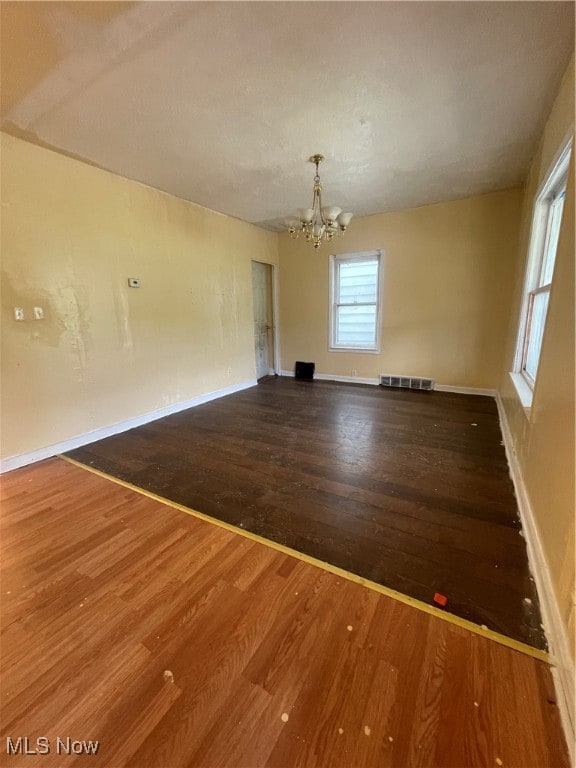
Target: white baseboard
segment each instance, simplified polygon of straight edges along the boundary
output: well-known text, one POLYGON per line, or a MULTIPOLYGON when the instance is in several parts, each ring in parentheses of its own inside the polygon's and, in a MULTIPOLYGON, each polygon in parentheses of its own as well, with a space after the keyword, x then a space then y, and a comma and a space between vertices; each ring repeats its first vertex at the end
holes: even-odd
POLYGON ((328 374, 315 373, 315 378, 322 380, 335 381, 343 383, 352 383, 361 384, 378 385, 380 381, 376 378, 374 378, 351 376, 340 376, 328 374))
POLYGON ((559 710, 573 765, 575 758, 575 665, 571 655, 567 628, 563 621, 553 585, 546 555, 542 544, 542 540, 519 465, 504 407, 499 393, 496 397, 502 433, 511 476, 514 486, 527 549, 530 568, 538 593, 543 623, 549 646, 550 657, 559 710))
POLYGON ((243 390, 257 385, 257 381, 254 379, 204 394, 182 402, 174 403, 151 412, 146 413, 128 420, 97 429, 39 449, 28 453, 9 457, 0 461, 0 474, 11 471, 18 468, 74 449, 164 417, 243 390))
MULTIPOLYGON (((334 381, 345 383, 357 383, 368 384, 378 386, 380 382, 379 377, 365 377, 345 376, 332 374, 314 373, 314 379, 334 381)), ((435 384, 434 390, 439 391, 475 395, 489 396, 495 398, 497 393, 495 389, 487 389, 435 384)), ((281 370, 280 376, 294 377, 294 371, 281 370)))
MULTIPOLYGON (((334 381, 344 383, 352 383, 378 385, 379 383, 378 378, 372 378, 349 376, 344 376, 329 374, 314 373, 314 378, 319 380, 334 381)), ((281 370, 280 374, 281 376, 294 377, 295 375, 294 371, 281 370)))
POLYGON ((436 384, 434 388, 437 391, 454 393, 485 396, 496 398, 498 390, 486 388, 478 388, 459 386, 436 384))

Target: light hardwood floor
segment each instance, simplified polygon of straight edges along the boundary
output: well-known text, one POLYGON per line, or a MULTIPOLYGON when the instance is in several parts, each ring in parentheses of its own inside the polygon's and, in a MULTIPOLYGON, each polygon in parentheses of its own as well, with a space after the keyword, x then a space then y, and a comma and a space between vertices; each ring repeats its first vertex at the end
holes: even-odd
POLYGON ((268 767, 377 768, 415 766, 507 766, 543 768, 568 765, 549 669, 546 664, 237 534, 217 527, 56 458, 9 474, 2 478, 2 666, 0 766, 91 766, 95 768, 268 767), (29 737, 32 750, 38 737, 50 738, 50 755, 7 755, 7 737, 15 744, 19 737, 29 737), (57 755, 57 738, 100 741, 97 755, 57 755))

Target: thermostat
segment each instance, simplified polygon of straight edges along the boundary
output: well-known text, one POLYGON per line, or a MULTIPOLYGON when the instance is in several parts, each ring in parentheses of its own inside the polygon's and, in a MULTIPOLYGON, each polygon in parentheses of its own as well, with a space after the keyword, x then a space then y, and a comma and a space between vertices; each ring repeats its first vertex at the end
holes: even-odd
POLYGON ((141 284, 140 279, 134 278, 129 278, 128 281, 129 287, 134 288, 139 288, 141 284))

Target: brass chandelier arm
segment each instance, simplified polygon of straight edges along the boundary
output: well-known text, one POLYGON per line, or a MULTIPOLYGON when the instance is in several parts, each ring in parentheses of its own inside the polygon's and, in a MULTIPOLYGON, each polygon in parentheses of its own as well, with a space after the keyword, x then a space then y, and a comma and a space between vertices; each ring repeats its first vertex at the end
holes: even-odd
POLYGON ((316 201, 318 193, 318 191, 315 183, 314 187, 313 192, 313 194, 312 208, 315 212, 316 208, 316 201))
POLYGON ((323 215, 322 210, 322 188, 319 182, 319 188, 317 193, 318 205, 318 213, 322 222, 323 225, 326 226, 326 222, 323 215))

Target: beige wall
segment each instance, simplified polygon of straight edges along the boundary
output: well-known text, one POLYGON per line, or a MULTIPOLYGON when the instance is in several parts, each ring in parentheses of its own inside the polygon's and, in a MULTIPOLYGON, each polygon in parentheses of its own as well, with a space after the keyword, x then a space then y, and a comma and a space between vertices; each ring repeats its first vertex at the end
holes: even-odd
POLYGON ((280 290, 282 367, 293 370, 295 360, 314 361, 319 373, 373 378, 384 372, 431 377, 441 384, 483 388, 496 388, 503 364, 505 335, 509 311, 509 296, 513 285, 522 191, 513 189, 440 204, 353 220, 347 234, 316 251, 301 239, 294 241, 285 233, 279 237, 281 272, 280 290), (384 288, 380 354, 328 352, 329 270, 329 253, 352 253, 375 249, 383 250, 384 288))
POLYGON ((251 258, 271 263, 277 262, 277 235, 178 199, 2 133, 2 457, 18 455, 215 390, 252 379, 255 374, 254 358, 251 258), (27 320, 16 323, 11 312, 14 306, 24 307, 27 320), (45 320, 31 319, 34 305, 44 308, 45 320), (141 278, 142 288, 128 289, 128 277, 141 278))
POLYGON ((573 151, 562 225, 538 376, 530 415, 524 412, 508 374, 512 368, 518 325, 532 214, 535 196, 574 120, 574 59, 565 75, 529 174, 523 205, 521 235, 505 363, 501 378, 500 389, 517 457, 546 555, 563 620, 566 625, 574 654, 574 583, 575 447, 574 443, 575 413, 574 403, 575 383, 574 288, 575 284, 574 193, 574 155, 573 151))

